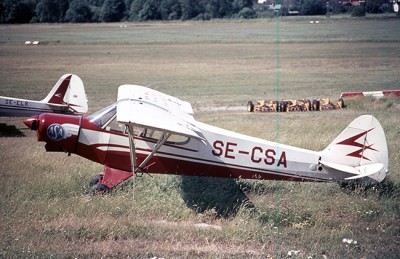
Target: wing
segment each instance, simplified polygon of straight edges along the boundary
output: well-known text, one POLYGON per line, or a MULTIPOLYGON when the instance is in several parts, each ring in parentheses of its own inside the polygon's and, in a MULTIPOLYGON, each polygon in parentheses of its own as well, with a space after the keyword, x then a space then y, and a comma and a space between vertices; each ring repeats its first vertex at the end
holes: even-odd
POLYGON ((121 85, 118 90, 117 119, 118 122, 128 125, 135 125, 147 128, 155 129, 174 134, 201 139, 203 138, 200 132, 194 125, 193 111, 191 105, 187 102, 182 101, 176 98, 142 86, 132 85, 121 85))

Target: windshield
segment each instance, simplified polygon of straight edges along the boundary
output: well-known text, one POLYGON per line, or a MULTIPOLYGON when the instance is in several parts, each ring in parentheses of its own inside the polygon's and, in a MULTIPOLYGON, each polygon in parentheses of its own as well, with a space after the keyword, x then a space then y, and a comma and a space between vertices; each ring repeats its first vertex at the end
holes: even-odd
POLYGON ((116 107, 117 103, 114 103, 88 116, 88 119, 95 124, 100 127, 104 127, 103 126, 108 124, 113 117, 115 117, 116 113, 116 107))

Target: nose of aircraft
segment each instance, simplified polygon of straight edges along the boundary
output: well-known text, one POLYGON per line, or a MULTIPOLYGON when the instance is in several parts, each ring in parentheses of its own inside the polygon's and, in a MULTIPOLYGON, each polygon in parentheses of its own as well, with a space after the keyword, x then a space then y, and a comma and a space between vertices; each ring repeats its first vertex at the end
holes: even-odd
POLYGON ((26 126, 32 130, 37 130, 39 127, 39 117, 37 116, 33 116, 24 120, 23 121, 23 122, 26 126))

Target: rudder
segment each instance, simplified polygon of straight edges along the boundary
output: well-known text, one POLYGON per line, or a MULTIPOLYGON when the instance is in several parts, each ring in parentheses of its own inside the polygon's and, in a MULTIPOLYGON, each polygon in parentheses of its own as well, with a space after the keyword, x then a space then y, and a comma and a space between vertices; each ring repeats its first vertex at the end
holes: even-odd
POLYGON ((351 176, 343 180, 350 180, 368 177, 376 181, 381 182, 385 177, 388 170, 388 153, 387 144, 384 131, 378 120, 371 115, 362 115, 349 124, 327 148, 321 152, 321 163, 331 168, 351 174, 351 176))

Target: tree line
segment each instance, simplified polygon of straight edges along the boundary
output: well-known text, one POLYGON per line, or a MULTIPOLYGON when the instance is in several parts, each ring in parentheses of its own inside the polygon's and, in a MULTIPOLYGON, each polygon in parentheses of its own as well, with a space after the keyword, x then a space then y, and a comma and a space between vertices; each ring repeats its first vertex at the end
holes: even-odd
POLYGON ((174 20, 205 19, 235 17, 249 18, 249 14, 255 16, 255 12, 252 8, 253 4, 253 0, 24 0, 20 1, 10 0, 0 0, 0 23, 18 23, 41 22, 59 23, 60 22, 108 22, 131 21, 162 20, 174 20))
MULTIPOLYGON (((254 18, 266 16, 268 8, 260 8, 260 5, 256 5, 257 0, 22 0, 18 1, 14 0, 0 0, 0 23, 26 23, 47 22, 51 23, 74 22, 80 23, 89 22, 109 22, 132 21, 161 20, 206 20, 218 18, 254 18)), ((347 9, 336 0, 282 0, 276 2, 282 4, 282 8, 277 12, 272 10, 268 15, 283 15, 288 14, 290 10, 298 10, 300 15, 319 15, 329 13, 349 12, 349 7, 347 9)), ((380 7, 389 0, 367 0, 366 11, 377 12, 381 11, 380 7)))

